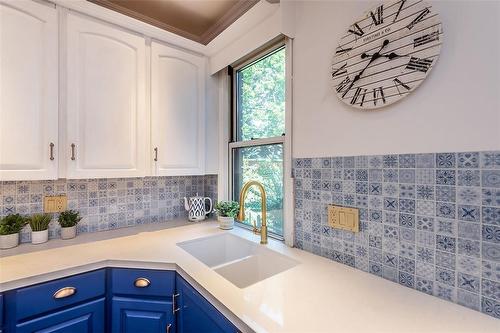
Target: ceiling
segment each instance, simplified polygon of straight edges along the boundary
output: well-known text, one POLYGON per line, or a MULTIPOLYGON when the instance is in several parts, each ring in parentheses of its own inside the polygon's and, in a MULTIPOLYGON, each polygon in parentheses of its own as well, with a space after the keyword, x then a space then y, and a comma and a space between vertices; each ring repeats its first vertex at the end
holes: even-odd
POLYGON ((89 1, 137 19, 192 40, 206 45, 213 39, 254 5, 259 1, 257 0, 87 0, 89 1))

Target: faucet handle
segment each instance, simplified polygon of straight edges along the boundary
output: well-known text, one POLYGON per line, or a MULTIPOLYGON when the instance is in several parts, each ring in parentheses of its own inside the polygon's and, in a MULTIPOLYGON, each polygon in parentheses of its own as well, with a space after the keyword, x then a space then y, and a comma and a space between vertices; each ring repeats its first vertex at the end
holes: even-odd
POLYGON ((259 234, 260 230, 257 228, 256 224, 256 220, 254 219, 252 223, 253 223, 253 230, 254 234, 259 234))

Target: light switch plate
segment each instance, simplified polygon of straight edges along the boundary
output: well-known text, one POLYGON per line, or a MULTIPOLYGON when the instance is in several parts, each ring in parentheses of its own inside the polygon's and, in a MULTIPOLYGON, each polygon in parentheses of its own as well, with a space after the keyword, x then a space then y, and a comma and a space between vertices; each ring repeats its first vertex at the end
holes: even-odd
POLYGON ((328 221, 330 226, 334 228, 351 231, 352 232, 359 232, 359 209, 339 206, 333 205, 328 205, 328 221))
POLYGON ((65 195, 60 195, 56 196, 45 196, 44 199, 44 212, 47 213, 56 213, 64 211, 67 209, 67 196, 65 195))

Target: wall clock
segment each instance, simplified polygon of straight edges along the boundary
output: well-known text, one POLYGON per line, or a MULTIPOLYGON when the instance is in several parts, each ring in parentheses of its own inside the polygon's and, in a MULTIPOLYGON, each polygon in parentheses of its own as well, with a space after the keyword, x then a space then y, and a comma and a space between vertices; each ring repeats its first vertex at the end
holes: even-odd
POLYGON ((443 33, 442 26, 439 16, 432 6, 421 0, 402 0, 398 1, 385 2, 373 8, 360 18, 352 23, 341 38, 333 59, 331 75, 336 93, 341 101, 358 109, 371 110, 389 105, 405 97, 419 86, 429 74, 431 70, 435 65, 440 53, 443 33))

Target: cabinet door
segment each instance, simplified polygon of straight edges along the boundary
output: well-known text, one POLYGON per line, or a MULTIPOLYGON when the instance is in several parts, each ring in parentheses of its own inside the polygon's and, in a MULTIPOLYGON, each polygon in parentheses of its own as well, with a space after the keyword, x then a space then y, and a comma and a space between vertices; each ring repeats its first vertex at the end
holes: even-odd
POLYGON ((111 327, 112 333, 134 333, 138 332, 147 333, 174 333, 176 329, 172 309, 172 302, 163 300, 141 299, 128 298, 113 296, 112 303, 111 327))
POLYGON ((105 300, 102 298, 97 300, 70 308, 65 310, 34 319, 15 326, 15 333, 31 333, 35 332, 52 333, 99 333, 104 332, 105 322, 105 300))
POLYGON ((57 12, 55 8, 31 1, 9 1, 0 3, 0 180, 57 179, 57 157, 55 153, 58 142, 58 44, 57 12))
POLYGON ((178 332, 185 333, 216 333, 214 332, 235 333, 240 331, 209 302, 181 277, 177 276, 177 290, 179 294, 178 298, 178 306, 179 310, 177 319, 178 323, 178 332))
POLYGON ((205 81, 206 75, 205 64, 206 58, 198 56, 153 42, 152 46, 151 75, 151 105, 153 168, 153 173, 157 175, 195 175, 204 173, 205 97, 205 81))
POLYGON ((69 13, 67 19, 67 52, 66 56, 67 86, 67 131, 66 135, 67 153, 67 178, 112 177, 127 177, 144 176, 146 171, 146 140, 148 131, 145 107, 145 40, 141 37, 112 26, 69 13))

